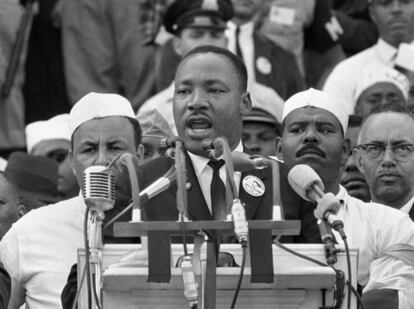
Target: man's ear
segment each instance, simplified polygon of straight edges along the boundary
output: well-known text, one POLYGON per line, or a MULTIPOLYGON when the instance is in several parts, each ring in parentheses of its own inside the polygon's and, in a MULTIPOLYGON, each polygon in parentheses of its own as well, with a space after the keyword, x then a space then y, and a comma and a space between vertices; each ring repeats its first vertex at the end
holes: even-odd
POLYGON ((351 149, 351 142, 349 138, 345 138, 342 145, 342 153, 341 166, 343 166, 346 162, 349 156, 351 149))
POLYGON ((17 209, 19 218, 23 217, 26 213, 27 213, 26 208, 23 204, 20 204, 17 209))
POLYGON ((250 94, 251 93, 247 92, 243 94, 242 95, 240 106, 240 110, 242 115, 246 115, 247 114, 251 111, 252 107, 252 104, 250 94))
POLYGON ((283 161, 282 146, 282 138, 278 136, 278 137, 275 138, 275 150, 276 156, 278 159, 283 161))
POLYGON ((144 159, 144 146, 143 144, 139 144, 137 150, 136 154, 137 154, 138 162, 139 164, 143 164, 142 163, 144 159))

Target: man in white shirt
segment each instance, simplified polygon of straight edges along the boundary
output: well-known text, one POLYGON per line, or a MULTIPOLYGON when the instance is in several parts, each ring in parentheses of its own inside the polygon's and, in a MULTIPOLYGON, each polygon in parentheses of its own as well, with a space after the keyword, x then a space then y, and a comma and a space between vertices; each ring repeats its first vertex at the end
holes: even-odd
POLYGON ((345 108, 349 114, 353 114, 355 104, 354 99, 357 88, 360 81, 360 73, 366 65, 394 67, 395 63, 395 58, 397 54, 398 48, 401 43, 411 43, 414 38, 414 1, 390 0, 370 0, 370 12, 372 19, 378 27, 380 37, 377 44, 343 61, 337 65, 328 78, 323 88, 324 91, 343 98, 346 104, 345 108))
POLYGON ((412 115, 405 109, 397 105, 389 105, 381 108, 374 109, 364 122, 358 137, 358 141, 357 152, 355 153, 357 165, 364 174, 370 188, 371 197, 373 202, 385 204, 409 214, 414 221, 414 207, 412 207, 414 200, 414 120, 412 115))
MULTIPOLYGON (((363 296, 365 303, 365 308, 390 308, 408 309, 414 307, 414 261, 401 254, 401 248, 405 248, 408 256, 412 257, 414 253, 414 224, 406 214, 380 204, 370 203, 365 203, 348 195, 346 191, 339 183, 341 165, 345 162, 348 156, 350 142, 343 137, 347 127, 348 117, 345 110, 341 106, 342 101, 321 91, 311 89, 295 95, 286 101, 283 116, 283 128, 282 137, 276 142, 278 157, 284 160, 287 170, 298 164, 306 164, 312 167, 320 176, 324 185, 324 191, 334 193, 342 202, 338 214, 344 223, 344 230, 348 239, 349 247, 359 248, 358 277, 358 283, 364 287, 363 296), (386 294, 385 300, 378 306, 367 298, 374 293, 373 302, 386 294)), ((334 232, 337 242, 342 245, 342 240, 338 233, 334 232)))
MULTIPOLYGON (((12 289, 10 298, 9 309, 19 308, 24 302, 28 308, 50 309, 61 308, 61 293, 66 281, 70 268, 77 260, 77 250, 83 247, 83 225, 86 209, 83 197, 79 195, 73 198, 34 210, 15 223, 0 243, 0 258, 12 278, 12 289)), ((89 93, 76 103, 70 112, 70 132, 72 145, 70 156, 73 168, 80 187, 82 187, 84 170, 88 167, 94 165, 107 165, 114 157, 125 152, 130 153, 133 157, 142 156, 141 132, 130 102, 117 94, 109 94, 89 93)), ((112 212, 107 212, 106 216, 109 220, 119 208, 118 199, 112 212)), ((119 179, 120 175, 118 169, 113 168, 115 178, 119 179)), ((120 190, 117 186, 117 195, 120 190)))

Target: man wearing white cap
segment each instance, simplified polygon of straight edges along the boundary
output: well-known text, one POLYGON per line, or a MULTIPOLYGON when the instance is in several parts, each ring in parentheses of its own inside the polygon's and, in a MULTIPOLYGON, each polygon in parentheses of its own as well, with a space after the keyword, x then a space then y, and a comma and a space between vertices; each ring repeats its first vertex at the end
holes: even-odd
POLYGON ((372 65, 378 68, 383 66, 390 67, 395 67, 398 49, 401 43, 412 43, 414 39, 414 1, 390 0, 368 0, 370 15, 378 29, 379 37, 377 44, 339 63, 334 69, 327 79, 323 89, 329 93, 344 98, 346 105, 346 110, 349 114, 353 114, 354 104, 354 99, 358 85, 361 81, 360 71, 368 65, 372 65))
POLYGON ((69 114, 62 114, 45 121, 38 121, 28 124, 25 129, 26 137, 27 152, 32 155, 48 157, 54 159, 59 165, 59 170, 58 189, 61 200, 70 198, 76 196, 79 192, 79 187, 77 181, 70 164, 69 152, 71 145, 71 138, 69 124, 69 114))
POLYGON ((364 118, 370 113, 371 109, 376 106, 394 103, 399 104, 403 106, 407 104, 408 95, 410 86, 407 77, 393 68, 368 66, 364 70, 362 73, 362 78, 356 89, 355 100, 356 104, 354 113, 364 118))
MULTIPOLYGON (((76 263, 77 255, 77 249, 83 247, 83 224, 86 207, 82 195, 80 194, 73 198, 32 211, 12 227, 0 243, 0 258, 3 262, 12 279, 12 289, 9 308, 18 308, 25 302, 29 308, 61 308, 61 293, 66 281, 71 266, 76 263)), ((114 94, 89 93, 76 103, 70 113, 70 131, 72 146, 70 157, 80 188, 83 183, 83 173, 86 168, 93 165, 107 165, 109 161, 119 154, 126 152, 136 157, 142 153, 142 148, 140 144, 141 132, 130 102, 121 96, 114 94)), ((115 177, 118 178, 118 172, 114 170, 115 177)))
MULTIPOLYGON (((347 158, 349 150, 349 141, 344 138, 347 127, 348 116, 341 101, 334 97, 318 90, 311 89, 292 96, 285 104, 282 127, 283 127, 282 137, 277 141, 277 150, 279 158, 284 159, 286 171, 298 164, 306 164, 312 167, 320 176, 325 188, 325 192, 333 192, 341 202, 342 206, 337 214, 344 223, 344 230, 348 238, 349 246, 359 249, 358 275, 358 283, 364 287, 363 294, 363 301, 366 308, 391 308, 408 309, 414 307, 414 265, 412 257, 414 253, 414 224, 407 215, 381 204, 365 203, 348 195, 345 189, 339 185, 340 168, 347 158)), ((334 230, 334 234, 339 245, 343 245, 343 241, 338 233, 334 230)))

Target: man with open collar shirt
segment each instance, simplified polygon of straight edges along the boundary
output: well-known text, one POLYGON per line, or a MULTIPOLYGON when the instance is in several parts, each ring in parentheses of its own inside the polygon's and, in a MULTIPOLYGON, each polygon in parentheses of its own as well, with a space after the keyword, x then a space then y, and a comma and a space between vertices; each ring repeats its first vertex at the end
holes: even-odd
MULTIPOLYGON (((325 188, 325 192, 332 192, 342 203, 337 215, 344 223, 344 229, 350 247, 359 249, 358 272, 358 283, 364 288, 362 297, 366 308, 390 308, 408 309, 414 307, 414 259, 414 225, 408 215, 384 205, 373 203, 366 203, 350 196, 339 183, 341 166, 348 157, 350 142, 343 136, 347 129, 348 116, 340 99, 318 90, 312 89, 293 95, 285 104, 282 125, 282 137, 276 141, 278 157, 284 160, 284 169, 289 170, 297 164, 306 164, 313 168, 320 176, 325 188)), ((317 228, 311 229, 308 225, 315 225, 316 221, 308 220, 306 216, 302 220, 303 233, 319 233, 317 228)), ((296 206, 292 203, 288 204, 284 203, 285 213, 290 211, 290 219, 297 219, 296 214, 288 209, 296 206)), ((292 191, 290 203, 295 200, 300 203, 301 198, 292 191)), ((337 231, 332 231, 338 243, 342 246, 343 242, 337 231)), ((282 191, 282 202, 286 199, 290 192, 282 191)), ((308 215, 313 216, 313 209, 308 215)), ((306 207, 312 209, 312 204, 306 207)))

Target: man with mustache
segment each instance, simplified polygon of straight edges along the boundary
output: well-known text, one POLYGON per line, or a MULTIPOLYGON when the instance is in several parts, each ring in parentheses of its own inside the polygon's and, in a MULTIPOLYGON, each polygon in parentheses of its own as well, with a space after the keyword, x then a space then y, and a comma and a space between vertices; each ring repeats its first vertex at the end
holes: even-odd
MULTIPOLYGON (((173 102, 173 113, 179 136, 183 138, 186 149, 187 186, 188 212, 191 220, 202 220, 223 219, 222 215, 217 215, 215 208, 215 202, 218 192, 212 192, 212 181, 217 172, 214 168, 208 152, 203 146, 203 142, 219 137, 226 138, 232 151, 244 151, 241 141, 242 127, 242 119, 251 109, 250 95, 247 91, 247 73, 243 62, 234 54, 223 48, 211 46, 200 46, 189 52, 179 64, 175 78, 175 90, 173 102)), ((240 198, 245 204, 246 215, 248 219, 271 219, 272 191, 270 169, 241 172, 236 172, 234 178, 240 198), (249 189, 253 183, 258 184, 255 190, 249 189)), ((173 187, 149 201, 145 209, 147 220, 177 220, 178 216, 176 201, 177 186, 173 187)), ((140 176, 140 186, 144 188, 165 173, 174 162, 170 158, 162 157, 141 165, 140 176)), ((226 182, 225 167, 221 165, 218 169, 218 175, 224 185, 226 182)))
MULTIPOLYGON (((345 139, 345 133, 347 129, 348 116, 340 100, 321 91, 311 89, 292 96, 285 104, 282 125, 282 137, 276 141, 278 157, 284 160, 283 170, 289 171, 296 164, 306 164, 313 168, 319 175, 325 187, 325 192, 332 192, 342 203, 337 215, 344 223, 344 230, 348 239, 349 247, 359 248, 358 283, 364 288, 363 293, 364 308, 393 308, 406 309, 414 307, 414 267, 412 259, 414 252, 414 224, 406 214, 380 204, 372 203, 366 203, 350 196, 339 183, 341 166, 347 159, 350 147, 349 140, 345 139), (407 256, 400 253, 406 249, 407 256)), ((302 199, 294 193, 284 192, 281 182, 282 202, 286 211, 296 202, 302 199)), ((307 225, 315 224, 305 216, 301 226, 308 232, 307 225)), ((334 235, 338 244, 342 245, 342 240, 339 234, 334 230, 334 235)), ((313 209, 312 205, 308 205, 308 209, 313 209)))
POLYGON ((361 116, 351 115, 349 117, 348 127, 346 132, 346 136, 350 141, 352 149, 348 158, 343 166, 341 170, 340 184, 345 188, 350 195, 359 199, 365 202, 370 202, 370 194, 368 185, 363 174, 359 170, 357 166, 354 154, 357 143, 357 138, 361 128, 362 120, 361 116))
MULTIPOLYGON (((71 267, 77 261, 77 250, 84 247, 83 236, 83 226, 86 208, 81 192, 78 196, 58 203, 42 207, 32 211, 16 222, 0 242, 0 259, 9 273, 12 280, 12 289, 10 299, 9 308, 18 308, 25 303, 28 308, 39 308, 50 309, 61 308, 61 292, 66 282, 67 276, 71 267)), ((71 143, 70 157, 72 166, 80 188, 83 187, 84 170, 88 167, 96 165, 106 165, 117 156, 124 153, 128 153, 135 158, 142 157, 141 131, 130 102, 123 97, 116 94, 89 93, 76 103, 72 109, 69 116, 71 143)), ((114 208, 106 213, 106 219, 110 219, 123 207, 128 203, 129 195, 126 199, 122 188, 116 187, 116 203, 114 208)), ((117 168, 113 168, 115 179, 119 180, 122 176, 117 168)), ((104 232, 107 240, 112 237, 104 232)), ((128 213, 124 220, 130 220, 128 213)))
POLYGON ((364 68, 371 65, 378 68, 383 66, 394 67, 398 49, 401 43, 411 43, 414 39, 414 1, 398 0, 369 0, 369 9, 371 17, 378 29, 379 37, 377 44, 343 61, 336 66, 326 81, 323 90, 334 95, 342 97, 345 101, 348 114, 353 114, 355 105, 355 97, 357 89, 362 77, 360 73, 364 68))
POLYGON ((364 122, 358 137, 358 150, 356 154, 358 166, 364 174, 366 179, 369 184, 372 201, 390 206, 409 214, 412 220, 414 220, 414 207, 412 207, 414 200, 414 120, 412 115, 403 107, 394 103, 394 105, 388 105, 374 109, 364 122))

